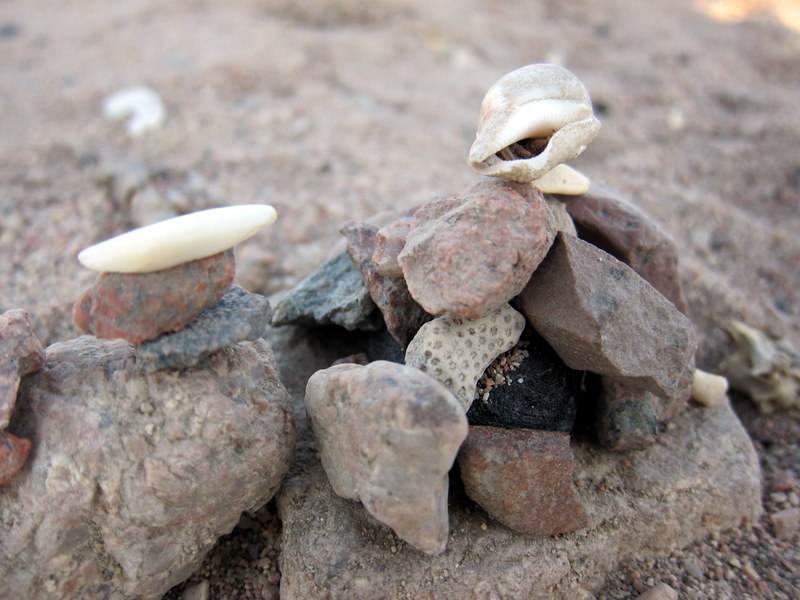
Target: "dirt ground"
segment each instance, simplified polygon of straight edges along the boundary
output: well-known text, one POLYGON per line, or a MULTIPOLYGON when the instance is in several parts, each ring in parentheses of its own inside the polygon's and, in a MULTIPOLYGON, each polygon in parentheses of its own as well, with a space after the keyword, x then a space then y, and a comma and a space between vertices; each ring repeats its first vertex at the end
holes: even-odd
MULTIPOLYGON (((751 309, 750 324, 800 346, 800 152, 800 33, 787 25, 793 1, 752 2, 589 0, 440 0, 243 0, 225 3, 206 0, 151 0, 101 1, 5 0, 0 6, 0 309, 26 307, 43 342, 50 343, 78 335, 70 317, 71 304, 95 276, 74 260, 81 248, 158 217, 219 205, 266 201, 278 209, 279 223, 242 246, 237 253, 239 283, 269 296, 294 285, 338 248, 341 222, 415 204, 465 188, 474 178, 466 164, 483 92, 502 74, 531 62, 558 62, 576 73, 588 87, 604 129, 574 165, 594 179, 622 190, 664 225, 681 245, 686 282, 705 286, 689 292, 691 308, 704 305, 702 295, 724 287, 751 309), (164 126, 132 139, 123 122, 105 119, 101 104, 109 94, 134 85, 151 85, 167 105, 164 126), (740 21, 720 22, 698 8, 732 5, 763 8, 740 21)), ((667 581, 686 598, 797 598, 800 594, 797 540, 776 540, 769 514, 795 504, 800 490, 800 416, 796 410, 776 416, 760 416, 747 399, 735 404, 759 451, 765 475, 765 515, 762 521, 662 559, 620 566, 597 598, 629 598, 656 581, 667 581), (774 486, 788 477, 795 482, 785 491, 774 486)), ((212 598, 273 598, 278 589, 279 522, 268 505, 223 540, 194 580, 208 579, 212 598)), ((709 335, 700 362, 712 368, 724 351, 722 329, 709 335)))

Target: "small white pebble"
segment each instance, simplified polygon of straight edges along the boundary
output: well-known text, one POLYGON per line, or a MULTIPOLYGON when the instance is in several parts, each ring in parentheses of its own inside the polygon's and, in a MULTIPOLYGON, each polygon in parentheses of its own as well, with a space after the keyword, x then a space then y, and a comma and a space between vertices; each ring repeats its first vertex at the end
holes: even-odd
POLYGON ((721 404, 727 399, 726 395, 728 388, 728 380, 724 377, 703 371, 695 368, 692 386, 692 398, 698 403, 704 406, 709 407, 721 404))
POLYGON ((117 119, 125 117, 130 117, 126 125, 128 134, 133 137, 139 136, 143 133, 160 128, 164 122, 166 114, 164 104, 156 91, 146 86, 136 86, 121 90, 107 97, 103 103, 103 111, 106 117, 112 119, 117 119))

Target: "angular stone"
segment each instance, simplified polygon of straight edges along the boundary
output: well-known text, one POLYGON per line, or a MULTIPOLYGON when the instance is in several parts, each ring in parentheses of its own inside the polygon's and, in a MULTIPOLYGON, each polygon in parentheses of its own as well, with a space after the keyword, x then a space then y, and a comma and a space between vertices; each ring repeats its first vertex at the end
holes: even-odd
POLYGON ((149 370, 155 370, 169 368, 184 368, 193 366, 214 352, 241 341, 259 339, 263 336, 271 315, 271 308, 269 302, 265 297, 251 293, 236 285, 232 285, 229 291, 216 303, 202 312, 184 328, 177 332, 163 334, 154 340, 142 343, 136 349, 136 359, 149 370))
POLYGON ((587 242, 559 232, 550 252, 517 300, 520 309, 537 332, 543 336, 567 365, 574 369, 589 371, 610 377, 629 386, 644 389, 664 398, 689 397, 696 342, 691 323, 676 307, 628 266, 587 242))
POLYGON ((604 377, 595 423, 598 439, 605 448, 616 451, 639 450, 655 443, 659 433, 659 416, 662 399, 647 391, 626 386, 604 377))
POLYGON ((357 330, 374 331, 382 325, 380 315, 370 297, 360 273, 346 253, 342 252, 315 271, 284 296, 275 306, 272 318, 272 325, 277 326, 293 324, 306 325, 337 325, 350 331, 357 330))
POLYGON ((775 535, 778 539, 785 540, 791 540, 800 530, 800 508, 792 507, 776 512, 770 515, 770 519, 773 525, 775 531, 775 535))
POLYGON ((366 366, 343 364, 315 373, 308 382, 305 404, 319 448, 321 461, 333 489, 341 497, 361 501, 370 514, 393 529, 400 538, 427 554, 438 554, 444 550, 448 537, 448 516, 447 512, 448 474, 467 432, 467 418, 452 394, 436 381, 413 368, 379 360, 366 366))
POLYGON ((528 198, 522 196, 499 179, 496 185, 483 183, 459 196, 460 205, 426 222, 417 211, 404 248, 398 258, 411 294, 428 313, 439 315, 444 314, 473 319, 485 316, 507 302, 521 291, 551 245, 554 233, 552 217, 542 196, 531 189, 528 198))
POLYGON ((73 319, 80 330, 102 338, 120 338, 136 344, 146 340, 153 339, 166 332, 179 330, 206 308, 217 302, 228 290, 234 277, 235 263, 232 249, 228 251, 163 270, 147 273, 101 273, 93 286, 83 294, 73 307, 73 319))
POLYGON ((334 495, 316 461, 304 462, 292 477, 288 478, 278 495, 278 508, 283 527, 280 562, 282 600, 319 600, 325 598, 433 598, 451 600, 470 598, 534 598, 561 600, 592 597, 624 560, 660 557, 720 531, 741 526, 742 519, 757 520, 761 510, 760 469, 751 440, 728 405, 686 410, 662 436, 661 442, 629 456, 629 466, 622 468, 620 455, 583 444, 575 444, 573 477, 578 497, 587 512, 588 528, 556 537, 529 538, 517 534, 491 520, 454 486, 450 506, 451 535, 446 552, 434 557, 425 556, 400 543, 365 514, 361 507, 334 495))
POLYGON ((375 236, 375 251, 372 258, 376 272, 380 275, 391 277, 403 277, 403 272, 398 262, 397 257, 405 245, 408 233, 413 219, 412 216, 405 216, 379 229, 375 236))
POLYGON ((664 230, 641 210, 612 189, 593 183, 590 192, 580 196, 557 195, 556 198, 564 203, 577 228, 579 237, 604 250, 629 266, 674 304, 682 313, 686 314, 686 303, 681 287, 678 269, 678 251, 675 243, 664 230))
POLYGON ((389 332, 404 348, 421 326, 432 318, 411 296, 404 278, 388 277, 378 273, 372 257, 376 251, 376 235, 379 229, 373 225, 361 224, 350 221, 340 230, 347 239, 347 252, 360 271, 369 294, 383 315, 384 321, 389 332))
POLYGON ((525 317, 505 303, 484 317, 472 320, 450 316, 441 316, 423 325, 406 350, 405 364, 426 373, 442 384, 456 396, 464 410, 468 410, 475 396, 477 382, 486 369, 498 355, 508 350, 517 343, 525 327, 525 317))
POLYGON ((577 411, 576 399, 583 372, 570 370, 543 339, 531 332, 525 332, 519 344, 495 360, 478 383, 478 396, 469 409, 467 416, 471 426, 480 425, 512 429, 519 428, 571 432, 577 411), (503 365, 497 362, 505 358, 503 365))
POLYGON ((156 599, 195 571, 218 537, 232 531, 243 511, 263 505, 274 494, 288 468, 294 444, 294 425, 291 399, 278 379, 270 347, 263 340, 239 343, 214 354, 194 369, 143 374, 137 370, 133 348, 121 340, 102 340, 87 336, 49 346, 45 367, 22 381, 14 420, 15 434, 32 440, 35 448, 24 471, 1 490, 0 508, 5 523, 0 542, 0 598, 156 599))
POLYGON ((0 486, 7 484, 22 470, 28 458, 32 446, 30 440, 19 438, 5 431, 0 431, 0 486))
POLYGON ((458 464, 467 495, 484 509, 494 519, 518 533, 534 536, 549 536, 585 528, 588 523, 586 513, 576 493, 572 477, 574 462, 568 433, 525 429, 508 429, 492 427, 472 426, 458 456, 458 464))
POLYGON ((567 234, 577 236, 578 234, 575 224, 567 210, 566 206, 562 201, 551 195, 545 195, 545 199, 553 216, 554 224, 557 231, 562 231, 567 234))
POLYGON ((8 426, 15 403, 20 379, 24 375, 37 371, 44 364, 45 356, 44 348, 32 330, 28 313, 20 309, 11 309, 0 315, 0 431, 8 426))

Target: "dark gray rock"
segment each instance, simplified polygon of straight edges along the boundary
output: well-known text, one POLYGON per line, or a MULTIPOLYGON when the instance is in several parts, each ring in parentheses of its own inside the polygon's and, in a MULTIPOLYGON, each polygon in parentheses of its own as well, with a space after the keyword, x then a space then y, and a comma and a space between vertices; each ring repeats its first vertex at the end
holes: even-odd
POLYGON ((598 439, 604 447, 616 451, 639 450, 655 443, 659 433, 659 414, 663 400, 648 391, 628 387, 603 377, 595 424, 598 439))
POLYGON ((191 367, 197 364, 204 358, 222 348, 241 341, 258 339, 262 337, 269 322, 272 311, 268 300, 264 297, 247 291, 236 285, 232 285, 230 289, 218 302, 201 313, 183 329, 177 332, 164 334, 153 340, 138 345, 136 349, 137 360, 148 370, 191 367))
POLYGON ((337 325, 350 331, 357 330, 377 330, 382 324, 381 316, 370 296, 359 271, 346 253, 342 252, 319 268, 301 282, 275 305, 271 325, 276 326, 291 324, 310 325, 337 325))

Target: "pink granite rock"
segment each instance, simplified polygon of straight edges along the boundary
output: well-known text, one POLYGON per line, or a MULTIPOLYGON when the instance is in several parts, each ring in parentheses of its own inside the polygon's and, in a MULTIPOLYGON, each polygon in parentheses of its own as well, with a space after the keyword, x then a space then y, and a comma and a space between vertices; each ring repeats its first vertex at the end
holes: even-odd
POLYGON ((319 448, 321 461, 333 489, 339 496, 361 501, 370 514, 393 529, 400 538, 427 554, 439 554, 444 550, 448 539, 448 475, 460 446, 467 434, 467 418, 455 397, 438 382, 414 368, 384 361, 376 361, 367 365, 341 364, 315 373, 308 381, 305 404, 319 448))
POLYGON ((523 429, 508 429, 473 425, 458 456, 460 472, 468 496, 488 512, 491 517, 513 530, 530 536, 548 536, 587 528, 587 516, 573 485, 574 458, 569 445, 569 433, 523 429))
POLYGON ((554 196, 566 204, 567 210, 577 226, 579 237, 604 250, 629 266, 674 304, 682 313, 686 314, 686 304, 681 287, 678 270, 678 253, 676 244, 660 226, 649 218, 643 211, 622 197, 618 192, 594 183, 588 193, 580 196, 554 196))
POLYGON ((222 253, 159 271, 137 274, 113 273, 103 273, 99 275, 93 287, 86 291, 74 305, 73 317, 79 329, 102 338, 122 338, 134 344, 157 337, 162 333, 179 330, 206 308, 216 303, 228 290, 233 280, 235 268, 233 251, 229 250, 222 253))
POLYGON ((0 598, 50 599, 57 598, 154 600, 195 571, 218 537, 231 531, 244 511, 261 506, 273 496, 287 470, 294 445, 294 425, 291 398, 279 380, 270 348, 264 340, 237 343, 206 358, 197 368, 143 373, 138 369, 133 347, 121 340, 102 340, 84 336, 48 347, 45 367, 22 381, 14 420, 15 434, 32 439, 34 449, 24 470, 0 491, 0 513, 5 521, 0 539, 0 598))
POLYGON ((547 341, 567 365, 574 369, 585 370, 607 376, 623 384, 645 390, 664 398, 675 398, 684 394, 693 369, 696 343, 691 323, 675 306, 629 267, 602 250, 583 240, 559 233, 548 256, 534 274, 518 300, 518 306, 531 324, 547 341))
POLYGON ((0 315, 0 431, 8 426, 15 403, 20 379, 24 375, 37 371, 44 364, 45 352, 40 342, 32 330, 27 312, 19 309, 12 309, 0 315))
POLYGON ((455 208, 426 220, 424 212, 415 213, 405 246, 397 258, 411 294, 429 314, 446 314, 473 319, 487 315, 519 293, 547 252, 553 240, 554 228, 546 203, 541 195, 528 186, 526 199, 502 180, 494 184, 482 182, 461 195, 455 208))
POLYGON ((31 450, 31 441, 19 438, 5 431, 0 431, 0 486, 7 484, 21 471, 27 460, 31 450))
POLYGON ((383 315, 384 321, 390 334, 404 348, 423 324, 432 318, 411 296, 404 279, 378 274, 373 258, 376 248, 376 236, 378 228, 370 225, 351 222, 345 224, 341 231, 347 239, 347 251, 351 259, 360 271, 370 296, 383 315))

